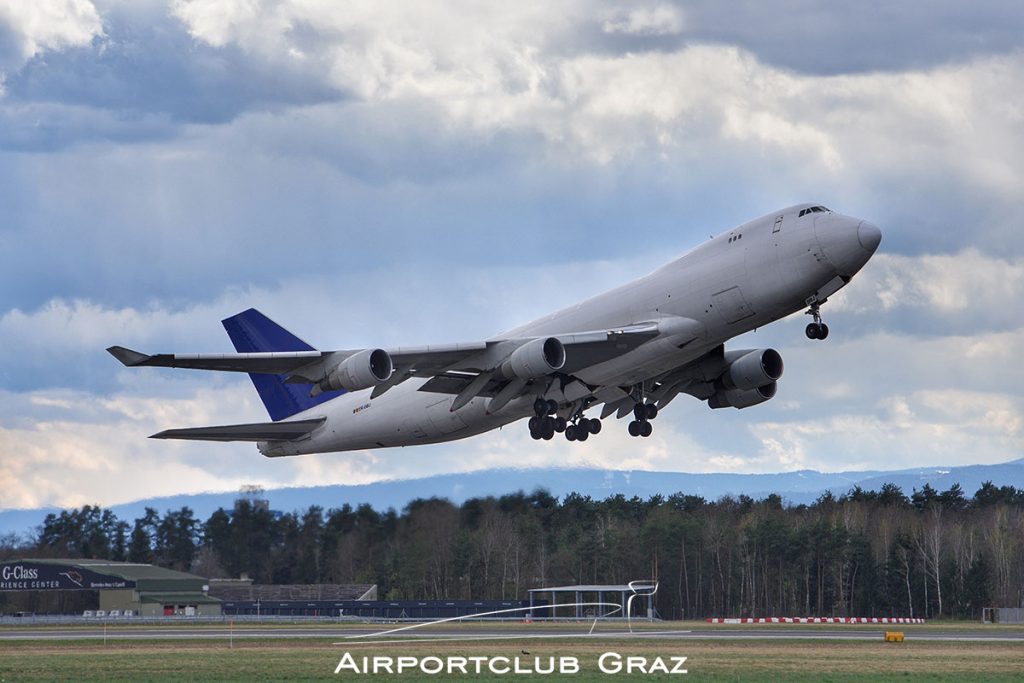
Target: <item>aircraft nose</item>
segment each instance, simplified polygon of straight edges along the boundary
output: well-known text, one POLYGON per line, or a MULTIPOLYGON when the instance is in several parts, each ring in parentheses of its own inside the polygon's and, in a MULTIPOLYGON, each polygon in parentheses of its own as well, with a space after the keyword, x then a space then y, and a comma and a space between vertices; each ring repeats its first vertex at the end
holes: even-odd
POLYGON ((857 233, 860 245, 869 252, 874 253, 881 241, 881 230, 875 225, 867 221, 863 221, 859 224, 857 233))

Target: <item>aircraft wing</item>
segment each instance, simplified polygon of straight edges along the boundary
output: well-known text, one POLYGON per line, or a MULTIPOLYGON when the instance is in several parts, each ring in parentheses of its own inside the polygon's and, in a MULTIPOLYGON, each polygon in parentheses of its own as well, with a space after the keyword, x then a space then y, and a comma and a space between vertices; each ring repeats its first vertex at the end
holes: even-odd
POLYGON ((127 367, 170 367, 266 374, 288 374, 302 367, 315 363, 332 352, 311 351, 273 352, 218 354, 161 354, 149 355, 119 346, 112 346, 106 350, 127 367))
MULTIPOLYGON (((322 379, 334 365, 363 350, 265 352, 222 354, 146 354, 119 346, 112 346, 106 350, 124 365, 130 367, 168 367, 264 374, 286 375, 291 383, 313 383, 322 379)), ((430 377, 454 370, 483 372, 495 368, 517 347, 534 339, 526 338, 386 349, 392 361, 396 375, 430 377)), ((610 358, 630 350, 658 334, 658 325, 653 322, 616 329, 555 335, 566 347, 571 347, 566 369, 570 371, 610 358)))
MULTIPOLYGON (((686 318, 668 318, 654 322, 641 323, 621 328, 554 335, 566 349, 566 362, 559 372, 564 378, 580 370, 618 357, 663 334, 675 338, 677 345, 682 346, 697 338, 703 331, 699 322, 686 318)), ((435 374, 421 387, 420 391, 457 395, 451 409, 456 410, 477 396, 492 397, 488 410, 496 411, 518 396, 534 393, 543 393, 549 384, 548 378, 535 378, 530 380, 506 379, 497 371, 492 359, 508 351, 499 347, 490 353, 490 364, 477 361, 465 367, 456 367, 435 374)), ((571 382, 563 382, 562 395, 566 400, 601 394, 601 402, 622 396, 621 390, 611 387, 591 388, 576 379, 571 382)))
MULTIPOLYGON (((146 354, 119 346, 112 346, 106 350, 124 365, 130 367, 166 367, 265 374, 288 375, 294 383, 307 383, 318 380, 326 374, 325 369, 362 350, 265 352, 214 354, 146 354)), ((419 375, 430 376, 486 349, 487 342, 438 346, 404 347, 388 350, 395 367, 413 371, 419 375)))
MULTIPOLYGON (((337 389, 333 376, 347 359, 357 354, 386 352, 392 368, 390 377, 372 385, 372 399, 412 377, 433 378, 422 390, 458 394, 452 409, 457 409, 477 395, 493 396, 494 410, 523 393, 536 393, 541 377, 507 380, 499 370, 518 348, 540 339, 555 339, 565 350, 564 366, 557 371, 563 375, 570 375, 582 369, 617 357, 660 335, 696 337, 702 328, 696 321, 684 318, 668 318, 615 328, 564 333, 538 337, 495 339, 477 342, 372 350, 318 351, 301 342, 303 350, 254 352, 227 354, 162 354, 150 355, 118 346, 106 349, 124 365, 131 367, 173 367, 277 375, 286 383, 310 385, 310 397, 316 396, 325 391, 337 389)), ((179 430, 162 438, 204 438, 198 432, 179 430)), ((255 435, 249 440, 262 440, 266 435, 255 435)))
POLYGON ((253 442, 272 441, 285 441, 300 438, 309 434, 322 424, 326 418, 303 420, 230 425, 165 430, 151 436, 150 438, 214 441, 249 441, 253 442))

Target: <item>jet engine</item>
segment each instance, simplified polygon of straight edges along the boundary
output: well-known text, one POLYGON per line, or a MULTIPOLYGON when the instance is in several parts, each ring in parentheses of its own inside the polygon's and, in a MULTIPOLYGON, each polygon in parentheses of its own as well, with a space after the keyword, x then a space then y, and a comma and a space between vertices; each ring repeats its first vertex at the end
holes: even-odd
POLYGON ((364 349, 344 359, 322 380, 317 385, 321 391, 338 390, 356 391, 369 388, 387 380, 392 376, 393 366, 390 355, 384 349, 364 349))
POLYGON ((549 337, 535 339, 515 349, 511 354, 502 364, 501 369, 503 374, 509 378, 532 379, 541 377, 561 369, 565 365, 566 355, 564 346, 557 338, 549 337))
POLYGON ((773 381, 765 385, 748 390, 736 389, 724 389, 717 392, 708 399, 708 406, 713 409, 731 407, 740 409, 763 403, 776 395, 777 383, 773 381))
POLYGON ((726 360, 730 362, 727 369, 720 379, 721 386, 728 390, 752 390, 773 383, 782 376, 784 367, 781 355, 773 349, 757 349, 755 350, 733 352, 735 359, 731 359, 730 354, 726 354, 726 360))

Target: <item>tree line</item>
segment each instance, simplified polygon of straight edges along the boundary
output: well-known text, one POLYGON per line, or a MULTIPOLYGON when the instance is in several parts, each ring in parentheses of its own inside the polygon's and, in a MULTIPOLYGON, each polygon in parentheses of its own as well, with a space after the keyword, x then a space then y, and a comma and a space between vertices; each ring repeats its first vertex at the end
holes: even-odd
POLYGON ((239 496, 231 509, 219 508, 203 522, 187 506, 161 514, 151 508, 128 524, 110 510, 90 505, 47 515, 34 537, 23 541, 10 536, 0 541, 0 558, 27 557, 97 558, 151 563, 212 578, 248 575, 257 583, 375 583, 384 599, 523 599, 530 588, 571 584, 621 584, 637 579, 655 579, 661 584, 655 600, 659 616, 670 619, 718 616, 891 616, 979 618, 982 606, 1024 606, 1024 489, 985 483, 969 499, 958 484, 941 493, 927 484, 909 496, 892 483, 872 492, 857 487, 838 497, 827 492, 811 505, 785 505, 778 494, 756 500, 744 495, 710 500, 682 493, 645 499, 615 495, 599 500, 573 493, 559 499, 542 490, 466 500, 461 506, 442 498, 415 499, 401 511, 378 511, 367 505, 285 512, 271 510, 258 491, 239 496))

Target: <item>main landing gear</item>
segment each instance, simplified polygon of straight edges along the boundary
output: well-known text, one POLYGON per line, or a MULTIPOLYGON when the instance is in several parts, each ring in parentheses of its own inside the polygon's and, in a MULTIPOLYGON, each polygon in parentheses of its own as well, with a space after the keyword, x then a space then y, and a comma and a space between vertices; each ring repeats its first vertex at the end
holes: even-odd
POLYGON ((565 436, 568 441, 586 441, 591 434, 597 435, 601 430, 602 424, 599 419, 590 419, 583 417, 579 417, 575 424, 568 425, 565 430, 565 436))
POLYGON ((813 316, 813 321, 806 326, 805 333, 808 338, 822 340, 826 339, 829 333, 829 327, 821 320, 820 310, 821 302, 815 302, 810 305, 810 309, 804 313, 813 316))
POLYGON ((649 437, 653 431, 650 421, 657 417, 659 411, 657 407, 654 403, 645 403, 639 402, 635 404, 633 411, 635 419, 628 424, 628 432, 631 436, 638 437, 649 437))
POLYGON ((536 440, 550 440, 556 433, 564 433, 567 441, 586 441, 590 435, 596 435, 601 431, 602 425, 601 421, 597 419, 588 419, 582 416, 582 412, 578 410, 571 422, 560 416, 555 415, 560 407, 556 401, 541 398, 537 398, 534 403, 534 409, 535 415, 529 419, 529 426, 531 437, 536 440))
POLYGON ((548 400, 538 397, 534 403, 535 416, 530 418, 529 422, 530 436, 536 440, 550 440, 556 432, 562 432, 566 430, 566 422, 564 418, 551 416, 558 412, 558 403, 553 400, 548 400))

